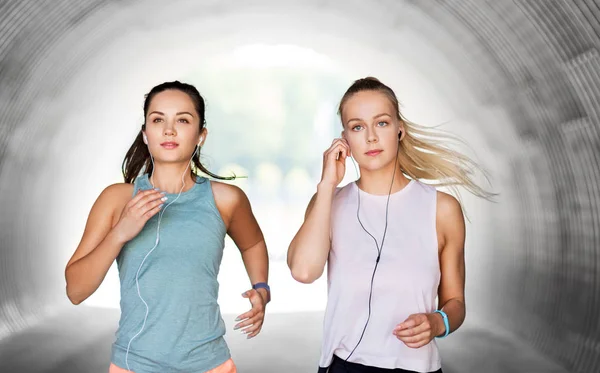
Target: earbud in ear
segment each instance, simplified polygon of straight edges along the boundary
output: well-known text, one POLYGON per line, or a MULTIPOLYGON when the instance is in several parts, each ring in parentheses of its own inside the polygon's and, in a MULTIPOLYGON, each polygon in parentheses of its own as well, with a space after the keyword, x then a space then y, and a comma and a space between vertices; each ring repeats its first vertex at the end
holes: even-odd
POLYGON ((197 144, 198 147, 200 147, 203 140, 203 136, 200 136, 199 140, 197 144))
POLYGON ((143 138, 143 142, 147 145, 148 144, 148 140, 146 134, 144 133, 142 133, 143 138))

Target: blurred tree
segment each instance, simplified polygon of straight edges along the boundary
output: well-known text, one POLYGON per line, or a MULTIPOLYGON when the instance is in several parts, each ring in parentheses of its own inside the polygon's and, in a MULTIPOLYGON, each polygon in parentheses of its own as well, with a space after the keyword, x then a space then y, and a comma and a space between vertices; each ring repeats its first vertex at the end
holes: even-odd
POLYGON ((316 168, 319 172, 323 144, 330 144, 331 138, 323 139, 323 134, 336 134, 340 125, 335 112, 337 103, 348 83, 343 77, 312 69, 301 69, 289 67, 261 68, 244 67, 246 68, 200 69, 189 76, 188 81, 196 85, 207 101, 207 124, 209 135, 204 152, 207 165, 214 170, 219 169, 226 164, 236 164, 249 171, 250 177, 262 163, 276 164, 284 175, 293 169, 302 169, 312 176, 316 168), (323 106, 328 109, 323 117, 323 106), (318 128, 322 126, 331 128, 318 128))

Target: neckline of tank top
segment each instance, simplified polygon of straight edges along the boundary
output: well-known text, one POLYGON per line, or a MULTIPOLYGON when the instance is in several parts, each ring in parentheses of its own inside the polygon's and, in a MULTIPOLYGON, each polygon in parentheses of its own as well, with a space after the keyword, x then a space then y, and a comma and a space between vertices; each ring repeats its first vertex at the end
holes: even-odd
MULTIPOLYGON (((193 186, 189 189, 181 193, 180 198, 184 196, 189 194, 194 191, 198 188, 200 184, 202 184, 207 181, 209 180, 207 179, 196 175, 196 181, 193 186)), ((148 173, 145 173, 145 174, 141 176, 144 183, 148 188, 152 188, 152 184, 150 182, 148 173)), ((178 192, 176 193, 166 193, 165 195, 170 198, 172 197, 176 197, 180 194, 178 192)))
MULTIPOLYGON (((383 198, 387 199, 388 195, 387 193, 382 195, 378 195, 369 193, 359 188, 356 181, 352 182, 354 188, 358 189, 360 194, 366 196, 373 198, 383 198)), ((390 194, 390 198, 404 194, 407 191, 411 188, 411 186, 417 182, 415 179, 410 179, 409 183, 406 185, 401 189, 395 192, 390 194)))

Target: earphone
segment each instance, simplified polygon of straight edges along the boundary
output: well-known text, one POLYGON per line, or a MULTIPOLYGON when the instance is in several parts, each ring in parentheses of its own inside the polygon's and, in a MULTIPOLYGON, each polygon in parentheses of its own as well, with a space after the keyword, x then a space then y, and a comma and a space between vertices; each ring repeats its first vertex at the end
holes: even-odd
MULTIPOLYGON (((160 224, 165 210, 179 198, 185 186, 185 175, 193 158, 200 147, 204 137, 202 134, 191 158, 182 176, 182 186, 176 198, 165 206, 159 213, 157 225, 157 234, 154 247, 146 254, 139 267, 136 273, 136 285, 139 298, 143 302, 146 307, 146 312, 141 329, 131 338, 128 344, 125 360, 127 366, 127 370, 131 370, 128 363, 128 355, 132 341, 143 331, 146 323, 149 312, 149 308, 148 305, 141 295, 139 284, 139 273, 146 259, 158 246, 160 239, 160 224)), ((153 166, 152 179, 153 177, 155 168, 153 156, 148 146, 148 148, 153 166)), ((142 137, 145 144, 148 145, 148 140, 146 135, 142 130, 142 137)), ((154 183, 150 180, 152 187, 154 187, 154 183)))
MULTIPOLYGON (((364 226, 359 216, 360 206, 360 190, 357 184, 357 219, 362 229, 374 240, 378 253, 371 279, 368 308, 368 317, 358 342, 344 362, 344 367, 347 372, 347 362, 361 342, 369 322, 371 314, 371 305, 374 277, 380 260, 383 247, 387 231, 388 223, 389 202, 396 172, 398 160, 398 154, 400 149, 400 145, 399 143, 396 156, 395 165, 389 190, 386 203, 385 225, 383 235, 381 242, 381 246, 378 244, 376 239, 364 226)), ((358 179, 359 175, 357 164, 353 158, 352 159, 358 179)), ((400 129, 398 136, 398 140, 401 141, 402 132, 400 129)))

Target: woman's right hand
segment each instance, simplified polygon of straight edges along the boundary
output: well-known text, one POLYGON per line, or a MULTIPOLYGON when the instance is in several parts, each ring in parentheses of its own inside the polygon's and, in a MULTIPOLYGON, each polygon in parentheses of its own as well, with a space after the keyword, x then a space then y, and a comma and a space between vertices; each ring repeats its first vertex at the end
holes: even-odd
POLYGON ((139 189, 138 192, 124 207, 118 222, 113 229, 117 234, 119 238, 122 242, 127 242, 135 237, 139 233, 150 218, 159 212, 167 198, 163 193, 153 189, 141 191, 139 189))
POLYGON ((323 155, 323 167, 321 183, 335 188, 342 180, 345 174, 345 165, 346 157, 350 156, 351 154, 349 145, 345 139, 341 138, 336 138, 333 142, 329 149, 326 150, 323 155))

